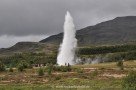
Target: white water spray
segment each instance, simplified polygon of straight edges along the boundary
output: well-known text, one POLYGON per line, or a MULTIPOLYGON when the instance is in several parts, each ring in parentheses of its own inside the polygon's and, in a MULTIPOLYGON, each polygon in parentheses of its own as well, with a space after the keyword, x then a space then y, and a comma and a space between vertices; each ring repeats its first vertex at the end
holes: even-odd
POLYGON ((74 65, 76 60, 75 56, 75 52, 77 45, 77 39, 75 38, 76 34, 75 36, 76 32, 75 27, 73 21, 73 19, 68 11, 67 12, 67 13, 65 17, 64 30, 64 34, 62 44, 60 46, 59 53, 57 59, 57 63, 60 65, 66 65, 67 64, 74 65))

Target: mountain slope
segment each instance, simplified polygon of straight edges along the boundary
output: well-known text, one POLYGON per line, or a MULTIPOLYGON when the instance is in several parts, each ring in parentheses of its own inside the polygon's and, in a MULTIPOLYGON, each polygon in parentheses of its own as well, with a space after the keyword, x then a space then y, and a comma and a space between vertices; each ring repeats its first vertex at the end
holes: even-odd
MULTIPOLYGON (((81 46, 90 45, 95 45, 95 44, 97 45, 102 44, 100 45, 107 44, 121 44, 131 42, 135 42, 136 40, 136 16, 128 16, 124 17, 118 17, 112 20, 100 23, 94 26, 90 26, 77 31, 77 35, 76 36, 78 40, 78 44, 81 46)), ((62 41, 63 33, 59 33, 61 34, 51 36, 45 39, 40 41, 40 42, 45 43, 60 44, 62 41)))
POLYGON ((11 55, 15 53, 23 53, 28 52, 26 53, 31 52, 36 52, 34 53, 39 52, 44 52, 48 54, 52 53, 57 50, 57 47, 55 45, 43 43, 35 42, 19 42, 13 46, 8 48, 4 48, 0 49, 0 56, 7 55, 11 55))
MULTIPOLYGON (((125 17, 118 17, 112 20, 100 23, 94 26, 90 26, 77 31, 77 35, 76 36, 78 40, 78 46, 82 46, 99 45, 104 45, 108 44, 111 45, 118 44, 131 43, 129 42, 135 43, 136 39, 136 16, 129 16, 125 17)), ((3 55, 8 55, 16 53, 27 52, 47 52, 57 51, 58 46, 61 42, 63 37, 63 33, 59 33, 61 34, 54 35, 49 37, 45 39, 40 41, 41 42, 20 42, 13 46, 9 48, 1 49, 0 50, 0 56, 3 55)))

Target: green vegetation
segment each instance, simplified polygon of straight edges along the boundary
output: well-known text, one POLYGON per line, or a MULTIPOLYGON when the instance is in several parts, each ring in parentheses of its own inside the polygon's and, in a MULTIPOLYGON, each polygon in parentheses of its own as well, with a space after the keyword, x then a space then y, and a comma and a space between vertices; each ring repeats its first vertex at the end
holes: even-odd
POLYGON ((14 72, 13 68, 11 66, 9 69, 9 72, 14 72))
MULTIPOLYGON (((48 66, 29 68, 25 68, 25 71, 21 73, 15 68, 14 67, 14 72, 1 72, 0 81, 0 89, 3 90, 39 90, 52 89, 52 88, 56 90, 56 89, 63 90, 70 86, 72 87, 73 86, 81 87, 81 90, 82 90, 82 85, 83 87, 89 90, 97 90, 101 89, 108 90, 121 90, 123 84, 124 87, 122 88, 125 88, 131 83, 134 87, 135 83, 135 76, 132 76, 135 74, 131 74, 131 78, 128 78, 128 76, 124 78, 123 77, 127 75, 130 70, 134 70, 135 71, 136 66, 136 62, 134 61, 125 61, 124 64, 125 70, 118 70, 117 62, 96 64, 90 65, 92 64, 86 65, 79 65, 69 66, 71 65, 65 66, 58 66, 51 64, 46 65, 48 66)), ((21 61, 21 65, 23 65, 22 63, 21 61)))
POLYGON ((53 69, 55 71, 66 72, 70 72, 72 69, 70 65, 66 66, 54 66, 53 69))
POLYGON ((38 70, 38 74, 39 76, 43 76, 44 74, 44 69, 40 67, 38 70))
POLYGON ((18 71, 22 72, 23 70, 24 72, 24 69, 28 68, 29 65, 28 64, 26 61, 22 61, 18 64, 17 68, 18 66, 18 71))
POLYGON ((56 65, 57 52, 56 51, 47 53, 48 52, 31 52, 15 53, 9 56, 0 56, 0 68, 1 72, 0 79, 0 90, 9 90, 6 88, 13 88, 10 86, 19 85, 17 84, 21 85, 18 87, 16 86, 12 89, 15 90, 44 90, 47 88, 51 88, 59 86, 74 86, 72 85, 79 86, 83 86, 81 85, 89 86, 89 90, 97 90, 101 89, 114 90, 117 88, 119 90, 121 89, 123 84, 123 88, 127 88, 131 86, 134 86, 134 81, 132 81, 133 76, 129 74, 127 77, 125 77, 128 73, 131 70, 135 71, 136 65, 135 58, 136 60, 136 45, 121 45, 117 46, 99 46, 95 47, 79 48, 77 52, 79 58, 80 56, 83 62, 82 65, 76 65, 72 66, 68 64, 67 66, 60 66, 56 65), (86 63, 86 58, 89 58, 93 60, 98 59, 96 58, 103 60, 101 61, 105 63, 93 64, 83 64, 86 63), (36 89, 34 85, 42 85, 36 89), (10 87, 5 87, 8 85, 10 87), (120 69, 122 70, 118 70, 118 68, 120 69), (128 81, 131 80, 132 82, 128 81), (9 71, 4 71, 7 70, 9 71))
POLYGON ((1 61, 0 63, 0 72, 5 71, 6 70, 5 66, 1 61))
POLYGON ((124 90, 136 90, 136 71, 131 71, 123 80, 122 87, 123 85, 124 90))
POLYGON ((56 54, 51 54, 46 56, 45 53, 16 53, 10 56, 6 56, 0 57, 0 61, 6 65, 8 67, 10 67, 12 64, 12 68, 13 67, 19 66, 17 65, 21 62, 24 62, 28 64, 28 67, 32 67, 32 65, 44 64, 45 65, 49 63, 56 64, 56 54))
MULTIPOLYGON (((88 58, 92 59, 93 60, 97 58, 101 59, 101 62, 110 62, 122 60, 135 60, 136 58, 136 45, 134 44, 130 44, 126 45, 122 45, 108 46, 98 46, 84 47, 80 47, 77 52, 79 58, 80 57, 82 61, 81 65, 85 63, 85 59, 88 58)), ((0 56, 0 61, 8 67, 10 67, 11 64, 12 67, 16 67, 20 61, 25 61, 29 66, 27 67, 32 68, 33 65, 37 66, 39 64, 43 64, 45 66, 47 64, 54 64, 52 65, 56 64, 57 53, 57 49, 53 49, 56 51, 49 53, 40 51, 41 52, 28 52, 16 53, 9 55, 4 56, 0 56)))
POLYGON ((23 70, 24 72, 24 68, 22 64, 19 64, 18 67, 18 71, 22 72, 23 70))
POLYGON ((49 76, 50 74, 51 76, 53 69, 53 64, 47 64, 46 70, 49 76))
POLYGON ((76 68, 76 72, 79 74, 83 73, 83 69, 80 68, 76 68))
POLYGON ((123 62, 124 61, 120 60, 117 62, 117 66, 121 69, 119 70, 124 70, 123 62))
POLYGON ((131 45, 123 45, 107 46, 99 46, 93 47, 95 46, 89 47, 87 47, 79 48, 78 52, 78 56, 82 58, 82 59, 87 58, 91 58, 92 60, 99 57, 103 63, 103 61, 106 62, 116 61, 123 60, 135 60, 136 58, 136 47, 135 43, 134 45, 129 44, 131 45))
POLYGON ((98 71, 96 70, 92 72, 91 77, 93 78, 97 76, 98 75, 98 71))
POLYGON ((80 48, 79 53, 80 54, 90 55, 95 54, 99 54, 112 53, 119 52, 123 52, 136 51, 136 45, 116 45, 114 46, 107 46, 93 47, 88 47, 80 48))

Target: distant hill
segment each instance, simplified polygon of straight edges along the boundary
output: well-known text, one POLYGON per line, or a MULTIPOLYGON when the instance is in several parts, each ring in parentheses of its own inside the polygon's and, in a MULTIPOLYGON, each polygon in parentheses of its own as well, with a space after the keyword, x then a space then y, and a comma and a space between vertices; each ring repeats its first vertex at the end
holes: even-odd
POLYGON ((34 53, 39 52, 44 52, 48 54, 49 54, 57 50, 57 47, 55 45, 43 43, 35 42, 19 42, 13 46, 8 48, 4 48, 0 49, 0 56, 3 55, 1 56, 5 55, 3 56, 7 55, 11 55, 15 53, 25 53, 28 52, 26 53, 31 52, 36 52, 34 53))
MULTIPOLYGON (((90 26, 82 29, 81 30, 77 30, 77 34, 76 36, 78 40, 78 46, 81 47, 93 45, 111 45, 120 44, 131 43, 135 43, 136 39, 136 16, 128 16, 124 17, 119 17, 115 18, 115 19, 100 23, 94 26, 90 26)), ((64 33, 59 33, 61 34, 53 35, 45 39, 40 41, 41 42, 19 42, 13 46, 9 48, 4 48, 0 49, 0 56, 3 55, 9 55, 14 53, 29 52, 41 52, 52 53, 53 51, 57 51, 58 45, 62 42, 63 34, 64 33)))
MULTIPOLYGON (((76 38, 77 36, 79 46, 97 45, 104 45, 109 44, 107 45, 111 44, 109 45, 117 44, 121 44, 125 43, 134 42, 136 41, 136 16, 127 16, 125 17, 119 17, 115 18, 115 19, 100 23, 96 25, 87 27, 80 30, 77 30, 77 33, 76 38)), ((45 39, 40 41, 40 42, 45 43, 57 44, 57 45, 61 43, 62 42, 63 34, 64 33, 59 33, 61 34, 54 35, 49 37, 45 39)))

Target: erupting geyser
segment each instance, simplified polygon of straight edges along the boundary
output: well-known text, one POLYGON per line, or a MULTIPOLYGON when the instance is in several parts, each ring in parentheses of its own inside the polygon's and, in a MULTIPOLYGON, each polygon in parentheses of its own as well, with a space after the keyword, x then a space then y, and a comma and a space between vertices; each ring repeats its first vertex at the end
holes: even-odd
POLYGON ((67 13, 65 17, 64 30, 64 34, 62 44, 60 46, 59 53, 57 59, 57 63, 60 65, 66 65, 67 64, 74 65, 75 63, 76 58, 75 57, 75 52, 77 45, 77 39, 75 38, 76 34, 75 36, 76 32, 75 27, 73 21, 73 19, 68 11, 67 12, 67 13))

